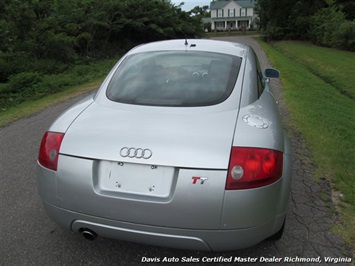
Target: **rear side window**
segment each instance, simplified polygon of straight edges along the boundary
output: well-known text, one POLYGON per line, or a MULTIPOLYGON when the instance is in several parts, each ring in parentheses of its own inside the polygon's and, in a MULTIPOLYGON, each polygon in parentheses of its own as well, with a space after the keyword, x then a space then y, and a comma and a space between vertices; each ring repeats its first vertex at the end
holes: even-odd
POLYGON ((235 56, 215 53, 203 52, 167 51, 169 52, 151 52, 136 54, 129 56, 125 59, 117 70, 109 84, 107 91, 107 96, 110 100, 123 103, 158 106, 203 106, 216 104, 221 102, 228 98, 232 91, 238 75, 242 58, 235 56))

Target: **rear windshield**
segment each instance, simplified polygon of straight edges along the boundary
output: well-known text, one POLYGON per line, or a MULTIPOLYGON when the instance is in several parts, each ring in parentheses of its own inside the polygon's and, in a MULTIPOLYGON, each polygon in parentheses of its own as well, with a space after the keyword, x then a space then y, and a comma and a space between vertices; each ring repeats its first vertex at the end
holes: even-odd
POLYGON ((238 75, 242 58, 224 54, 205 52, 200 52, 170 51, 168 52, 149 52, 131 55, 124 60, 114 75, 109 84, 107 92, 107 96, 110 100, 125 103, 142 105, 163 106, 203 106, 216 104, 221 102, 228 98, 232 91, 238 75))

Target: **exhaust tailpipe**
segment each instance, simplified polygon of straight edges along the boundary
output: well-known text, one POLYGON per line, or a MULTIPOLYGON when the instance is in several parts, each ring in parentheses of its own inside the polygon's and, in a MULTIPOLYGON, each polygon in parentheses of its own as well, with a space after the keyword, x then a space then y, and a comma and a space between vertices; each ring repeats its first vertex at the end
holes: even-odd
POLYGON ((85 228, 84 228, 80 230, 81 232, 81 233, 85 239, 90 241, 94 241, 98 236, 95 232, 89 229, 85 228))

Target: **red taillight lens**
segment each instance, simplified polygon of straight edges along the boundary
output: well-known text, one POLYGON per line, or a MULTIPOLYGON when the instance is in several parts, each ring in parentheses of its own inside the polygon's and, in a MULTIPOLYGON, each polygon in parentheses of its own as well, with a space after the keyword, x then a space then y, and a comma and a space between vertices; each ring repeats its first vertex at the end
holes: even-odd
POLYGON ((232 149, 228 172, 226 187, 226 190, 247 189, 260 187, 268 185, 280 179, 282 175, 283 159, 283 155, 281 152, 269 149, 255 148, 233 147, 232 149))
POLYGON ((42 166, 55 171, 57 170, 57 166, 59 153, 60 146, 64 135, 63 133, 50 132, 46 132, 42 139, 38 157, 38 161, 42 166))

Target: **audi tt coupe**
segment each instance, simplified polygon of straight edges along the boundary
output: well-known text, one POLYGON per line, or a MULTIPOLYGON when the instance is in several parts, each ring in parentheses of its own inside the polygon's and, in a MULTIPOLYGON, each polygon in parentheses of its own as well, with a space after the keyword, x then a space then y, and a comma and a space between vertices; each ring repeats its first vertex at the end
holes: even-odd
POLYGON ((195 39, 154 42, 136 47, 123 56, 112 70, 96 93, 84 99, 64 112, 50 127, 43 137, 38 156, 38 175, 39 193, 47 213, 57 223, 92 240, 98 236, 161 246, 186 249, 219 251, 240 249, 254 245, 268 238, 276 239, 281 237, 284 227, 291 180, 291 151, 289 142, 283 130, 276 102, 269 88, 269 78, 278 78, 278 70, 267 69, 263 74, 254 51, 249 47, 236 43, 195 39))

